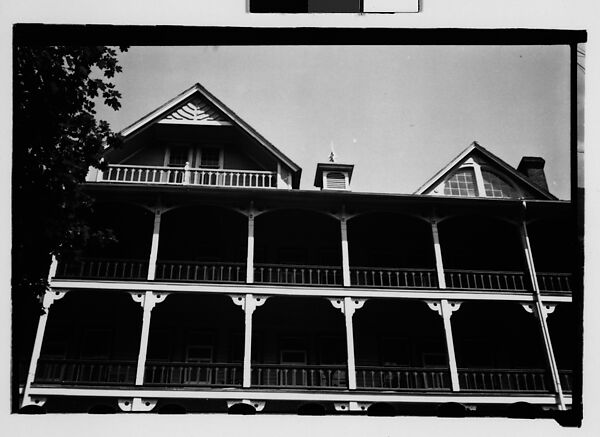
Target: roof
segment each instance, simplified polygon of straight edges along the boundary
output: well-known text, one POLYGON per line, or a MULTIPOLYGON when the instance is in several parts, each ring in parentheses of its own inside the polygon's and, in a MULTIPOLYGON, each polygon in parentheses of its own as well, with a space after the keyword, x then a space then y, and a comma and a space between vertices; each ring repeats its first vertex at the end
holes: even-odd
POLYGON ((447 175, 453 168, 459 164, 475 151, 478 151, 495 164, 502 168, 506 173, 546 199, 551 200, 557 200, 557 197, 532 182, 526 177, 504 161, 474 141, 465 149, 417 190, 413 194, 422 194, 438 185, 447 175))
POLYGON ((120 133, 125 139, 131 138, 154 124, 174 110, 181 104, 198 96, 203 98, 213 105, 234 124, 250 136, 272 154, 291 169, 295 173, 301 172, 301 168, 271 143, 261 135, 218 99, 198 82, 191 87, 148 114, 138 120, 122 130, 120 133))

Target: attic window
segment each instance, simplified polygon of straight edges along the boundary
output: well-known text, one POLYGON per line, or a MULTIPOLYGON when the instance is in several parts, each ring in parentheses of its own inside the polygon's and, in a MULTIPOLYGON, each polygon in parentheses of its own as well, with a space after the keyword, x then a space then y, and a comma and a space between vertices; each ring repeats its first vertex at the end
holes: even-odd
POLYGON ((444 183, 444 195, 467 197, 476 197, 477 193, 474 173, 472 169, 464 169, 458 171, 444 183))
POLYGON ((338 172, 330 172, 326 174, 326 189, 331 189, 346 190, 346 178, 344 173, 338 172))
POLYGON ((495 174, 488 171, 482 170, 483 181, 485 190, 486 197, 502 198, 519 197, 515 189, 505 181, 495 174))

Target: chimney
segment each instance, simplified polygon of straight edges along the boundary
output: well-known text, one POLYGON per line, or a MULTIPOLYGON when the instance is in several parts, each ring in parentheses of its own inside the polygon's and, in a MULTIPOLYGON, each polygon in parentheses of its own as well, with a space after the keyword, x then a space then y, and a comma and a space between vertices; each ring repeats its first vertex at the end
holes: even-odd
POLYGON ((548 187, 546 179, 544 170, 545 160, 540 157, 530 157, 524 156, 521 160, 516 170, 527 177, 532 183, 548 192, 548 187))

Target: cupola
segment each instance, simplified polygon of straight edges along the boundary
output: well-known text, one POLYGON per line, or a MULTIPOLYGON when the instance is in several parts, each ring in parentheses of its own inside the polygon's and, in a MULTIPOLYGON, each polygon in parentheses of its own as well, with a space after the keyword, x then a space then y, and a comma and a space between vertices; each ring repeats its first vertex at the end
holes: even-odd
POLYGON ((314 185, 322 190, 351 191, 350 184, 354 165, 350 164, 343 164, 335 162, 335 153, 332 151, 329 157, 329 162, 323 163, 318 163, 317 166, 314 185))

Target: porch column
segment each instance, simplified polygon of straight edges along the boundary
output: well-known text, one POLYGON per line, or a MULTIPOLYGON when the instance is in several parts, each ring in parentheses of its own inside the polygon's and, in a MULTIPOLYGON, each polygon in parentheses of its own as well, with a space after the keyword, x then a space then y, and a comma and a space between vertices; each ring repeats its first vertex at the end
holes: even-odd
POLYGON ((149 261, 148 269, 148 273, 147 280, 154 280, 155 278, 156 266, 158 250, 161 219, 162 213, 165 211, 161 208, 156 208, 154 211, 154 223, 150 254, 149 261))
POLYGON ((157 303, 163 302, 170 293, 147 291, 145 292, 132 292, 130 293, 134 301, 139 302, 143 309, 143 314, 141 334, 136 373, 135 385, 143 385, 149 336, 149 332, 151 317, 151 312, 157 303))
POLYGON ((247 251, 246 274, 246 283, 254 283, 254 217, 254 211, 251 209, 248 215, 248 232, 247 251))
POLYGON ((453 339, 451 320, 450 320, 452 313, 460 308, 461 302, 454 301, 450 302, 446 299, 443 299, 439 301, 430 301, 426 302, 430 308, 442 316, 446 341, 448 356, 448 362, 450 373, 452 391, 460 391, 460 387, 456 360, 453 339))
POLYGON ((42 298, 43 313, 40 315, 32 352, 29 369, 24 390, 24 395, 21 407, 24 407, 28 405, 41 405, 44 403, 39 400, 36 401, 32 399, 29 394, 31 386, 34 380, 41 351, 44 336, 50 307, 55 301, 63 298, 66 294, 68 290, 47 290, 42 298))
POLYGON ((265 303, 269 296, 260 296, 256 297, 251 293, 247 293, 244 295, 231 295, 233 302, 244 310, 245 316, 244 348, 243 369, 243 378, 242 385, 245 389, 251 386, 251 363, 252 329, 252 321, 254 310, 265 303))
POLYGON ((436 265, 436 269, 438 281, 439 288, 444 289, 446 288, 444 269, 440 243, 439 238, 439 233, 438 229, 437 220, 433 219, 431 222, 432 233, 434 249, 436 265))
MULTIPOLYGON (((543 304, 539 288, 535 266, 525 220, 521 220, 520 234, 531 284, 532 284, 535 307, 535 313, 536 318, 539 322, 539 326, 545 346, 546 356, 549 367, 556 395, 558 406, 561 411, 566 409, 560 380, 560 376, 554 354, 549 331, 546 318, 547 312, 543 304)), ((525 202, 523 204, 525 208, 525 202)))
POLYGON ((339 217, 340 222, 341 238, 342 261, 343 279, 343 285, 346 287, 351 286, 350 273, 349 252, 347 230, 347 218, 344 211, 342 213, 339 217))
POLYGON ((342 298, 328 298, 334 307, 339 309, 344 314, 345 318, 347 349, 348 382, 348 388, 352 390, 357 389, 356 376, 356 371, 354 345, 353 320, 353 316, 356 310, 362 308, 367 299, 363 298, 355 298, 346 297, 342 298))

